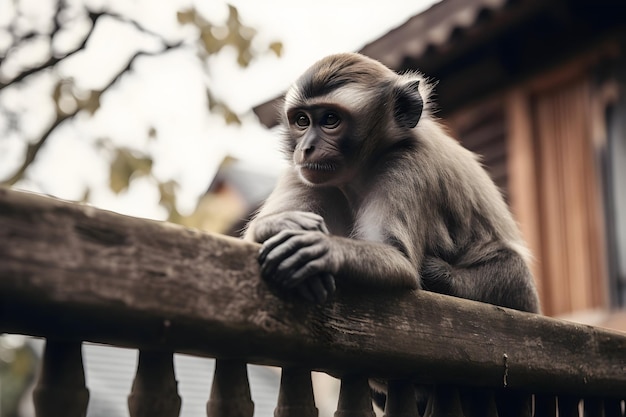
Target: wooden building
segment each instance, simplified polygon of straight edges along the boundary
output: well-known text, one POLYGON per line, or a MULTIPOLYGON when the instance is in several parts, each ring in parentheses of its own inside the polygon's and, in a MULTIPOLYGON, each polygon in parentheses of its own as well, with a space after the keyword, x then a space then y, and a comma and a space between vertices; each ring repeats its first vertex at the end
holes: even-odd
MULTIPOLYGON (((534 267, 544 311, 548 315, 565 315, 579 312, 610 311, 626 305, 626 1, 606 0, 444 0, 364 47, 361 52, 382 62, 396 71, 419 70, 437 82, 436 97, 441 118, 463 145, 483 156, 485 165, 505 195, 536 258, 534 267)), ((268 102, 254 109, 262 122, 269 126, 276 124, 274 102, 268 102)))

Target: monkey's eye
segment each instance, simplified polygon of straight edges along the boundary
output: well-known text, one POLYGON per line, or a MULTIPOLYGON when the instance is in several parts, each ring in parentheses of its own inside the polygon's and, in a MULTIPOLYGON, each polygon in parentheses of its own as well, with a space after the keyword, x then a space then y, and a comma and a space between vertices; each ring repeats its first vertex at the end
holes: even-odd
POLYGON ((339 125, 341 120, 337 114, 333 112, 329 112, 323 115, 321 122, 321 125, 326 128, 331 129, 335 128, 339 125))
POLYGON ((295 118, 295 123, 298 127, 302 128, 306 128, 310 125, 310 121, 308 117, 304 114, 303 113, 299 113, 295 118))

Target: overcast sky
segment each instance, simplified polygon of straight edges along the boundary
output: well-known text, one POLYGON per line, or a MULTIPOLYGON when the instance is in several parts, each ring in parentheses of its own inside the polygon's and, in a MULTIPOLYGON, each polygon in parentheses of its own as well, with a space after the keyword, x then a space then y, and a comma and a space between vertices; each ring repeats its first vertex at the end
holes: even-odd
MULTIPOLYGON (((108 92, 101 108, 92 120, 77 121, 72 128, 60 129, 43 151, 29 173, 31 180, 19 184, 23 188, 71 199, 79 199, 87 185, 93 189, 91 200, 96 206, 132 215, 162 219, 166 212, 158 206, 159 195, 153 184, 146 180, 135 180, 129 192, 116 196, 108 188, 108 164, 94 150, 87 137, 107 137, 119 146, 128 145, 147 148, 156 161, 152 171, 160 178, 172 178, 180 183, 179 202, 183 211, 191 211, 199 195, 205 192, 221 160, 227 155, 238 157, 251 166, 259 165, 265 169, 275 169, 281 166, 276 133, 263 129, 250 112, 250 108, 282 93, 296 77, 316 60, 331 53, 357 50, 433 4, 433 0, 390 0, 385 2, 368 0, 320 0, 306 3, 289 0, 232 0, 245 24, 258 30, 257 43, 263 46, 276 39, 284 43, 284 54, 280 58, 266 53, 244 70, 236 64, 234 51, 225 49, 210 60, 210 84, 214 92, 237 112, 245 115, 242 127, 226 126, 220 116, 205 116, 203 80, 207 78, 187 52, 172 52, 156 61, 150 58, 138 60, 134 69, 115 89, 108 92), (146 144, 146 126, 155 125, 159 139, 146 144)), ((138 48, 149 49, 155 40, 137 35, 133 28, 114 22, 103 22, 85 52, 70 59, 60 70, 84 88, 98 88, 107 83, 111 76, 138 48)), ((182 9, 181 2, 155 2, 147 0, 120 3, 125 13, 139 21, 145 26, 174 37, 182 30, 176 21, 176 11, 182 9)), ((15 168, 23 151, 23 140, 17 136, 0 141, 0 175, 4 176, 15 168)), ((43 99, 40 91, 33 87, 4 96, 11 106, 26 106, 43 99)), ((204 1, 196 4, 215 24, 225 19, 228 13, 226 2, 204 1)), ((41 129, 42 121, 50 120, 52 114, 42 106, 42 110, 31 115, 33 132, 41 129)), ((11 0, 0 0, 0 16, 4 15, 11 0)))

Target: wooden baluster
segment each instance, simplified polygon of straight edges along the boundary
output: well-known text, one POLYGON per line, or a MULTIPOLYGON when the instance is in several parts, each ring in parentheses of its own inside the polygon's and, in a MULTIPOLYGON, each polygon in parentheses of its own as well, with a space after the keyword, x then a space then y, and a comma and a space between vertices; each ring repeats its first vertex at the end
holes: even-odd
POLYGON ((444 385, 440 385, 435 387, 430 397, 425 415, 425 417, 464 417, 463 407, 462 407, 459 390, 455 387, 444 385))
POLYGON ((347 376, 342 378, 337 410, 334 414, 334 417, 375 417, 370 394, 370 389, 367 377, 357 376, 347 376))
POLYGON ((500 390, 496 396, 496 400, 499 417, 532 417, 532 395, 521 392, 506 390, 500 390))
POLYGON ((535 395, 535 408, 534 417, 556 417, 557 410, 556 397, 552 395, 535 395))
POLYGON ((559 417, 579 417, 579 405, 580 401, 579 398, 568 396, 558 396, 558 413, 559 417))
POLYGON ((407 380, 390 380, 388 383, 388 390, 384 417, 415 417, 419 416, 415 391, 415 385, 411 382, 407 380))
POLYGON ((173 352, 141 350, 139 354, 137 369, 128 401, 129 412, 131 417, 176 417, 180 415, 181 399, 178 394, 173 365, 173 352))
POLYGON ((604 417, 604 405, 602 400, 598 398, 585 398, 583 401, 583 411, 584 409, 583 417, 604 417))
POLYGON ((489 389, 471 388, 464 388, 460 390, 462 408, 465 416, 466 417, 498 417, 494 391, 489 389))
POLYGON ((605 417, 623 417, 622 408, 622 401, 613 399, 605 399, 604 404, 605 417))
POLYGON ((86 388, 81 349, 82 343, 47 340, 43 356, 39 378, 33 394, 36 417, 55 417, 59 416, 70 417, 85 417, 89 399, 89 392, 86 388))
POLYGON ((210 397, 206 408, 208 417, 252 417, 254 412, 254 404, 251 399, 249 383, 246 363, 236 360, 231 360, 217 359, 215 365, 214 377, 212 385, 210 397))
POLYGON ((274 412, 274 417, 318 417, 318 410, 315 405, 313 390, 310 371, 297 368, 283 368, 282 373, 277 407, 274 412))

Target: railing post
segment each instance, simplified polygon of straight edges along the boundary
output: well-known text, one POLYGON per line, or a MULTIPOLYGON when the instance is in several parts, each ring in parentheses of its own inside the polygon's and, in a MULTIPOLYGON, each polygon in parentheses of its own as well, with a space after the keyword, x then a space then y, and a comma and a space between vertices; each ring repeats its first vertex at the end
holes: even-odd
POLYGON ((59 416, 72 417, 85 417, 89 399, 89 392, 86 388, 81 348, 82 342, 70 342, 47 340, 43 356, 39 378, 33 394, 36 417, 55 417, 59 416))
POLYGON ((128 400, 129 411, 131 417, 176 417, 180 414, 181 399, 178 394, 173 365, 173 352, 140 350, 136 374, 128 400))
POLYGON ((445 385, 437 385, 430 396, 425 417, 464 417, 464 413, 462 407, 458 388, 445 385))
POLYGON ((277 406, 274 412, 274 417, 318 417, 318 410, 315 405, 313 390, 310 371, 304 369, 294 368, 283 368, 282 371, 280 387, 277 406))
POLYGON ((415 386, 411 381, 405 380, 388 380, 388 390, 384 417, 418 417, 419 413, 417 407, 417 403, 415 391, 415 386))
POLYGON ((557 413, 557 403, 556 396, 544 394, 539 395, 535 395, 535 406, 534 417, 556 417, 557 413))
POLYGON ((247 369, 247 363, 236 360, 217 359, 215 363, 215 368, 213 381, 209 400, 206 407, 208 417, 252 417, 254 412, 254 404, 251 399, 247 369))
POLYGON ((622 401, 613 399, 605 399, 604 404, 605 417, 623 417, 622 408, 622 401))
POLYGON ((461 402, 465 417, 498 417, 498 415, 494 391, 490 389, 470 388, 464 388, 460 390, 461 402))
POLYGON ((568 396, 558 396, 558 413, 559 417, 579 417, 579 405, 580 401, 579 398, 568 396))
POLYGON ((584 412, 584 417, 604 417, 604 405, 602 399, 593 397, 591 398, 586 398, 583 400, 584 404, 583 406, 584 412))
POLYGON ((515 391, 511 391, 508 389, 504 389, 497 392, 496 399, 499 417, 532 417, 532 395, 523 392, 515 391))
POLYGON ((373 409, 369 385, 367 377, 361 376, 346 376, 341 379, 341 384, 337 410, 334 414, 334 417, 376 417, 373 409))

